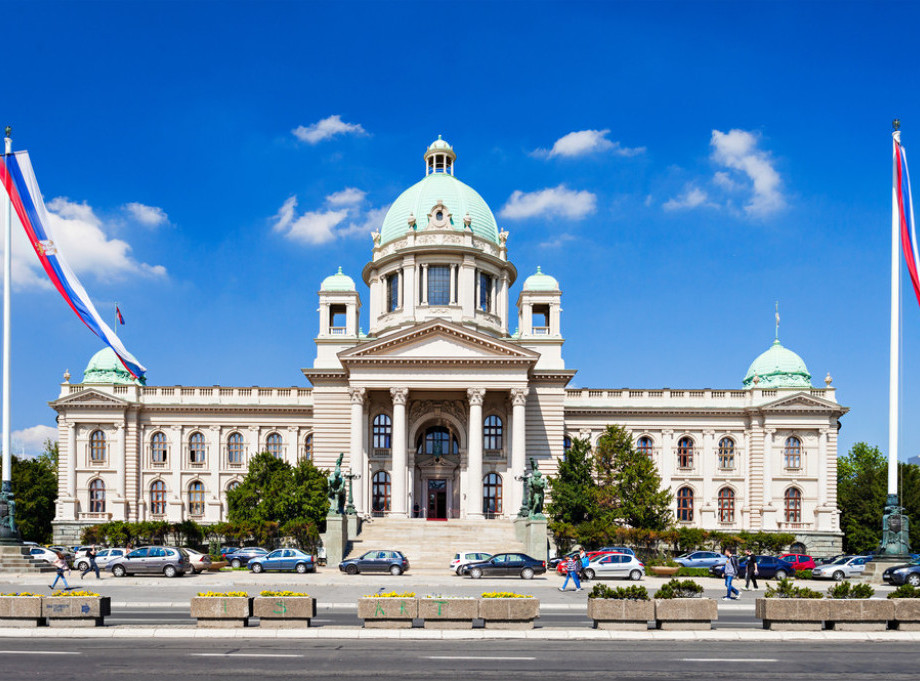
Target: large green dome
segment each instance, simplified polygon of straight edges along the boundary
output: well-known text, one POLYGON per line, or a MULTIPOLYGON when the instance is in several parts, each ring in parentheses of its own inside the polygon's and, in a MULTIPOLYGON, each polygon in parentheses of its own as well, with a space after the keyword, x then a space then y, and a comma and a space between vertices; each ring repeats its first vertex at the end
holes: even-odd
POLYGON ((106 347, 93 355, 84 371, 83 384, 136 384, 137 382, 131 375, 110 347, 106 347))
POLYGON ((468 213, 471 219, 470 228, 474 234, 498 244, 498 227, 492 212, 482 197, 473 189, 452 175, 445 173, 432 173, 400 194, 389 209, 384 219, 380 239, 381 244, 400 238, 410 229, 409 222, 410 214, 414 216, 416 221, 415 229, 420 232, 428 226, 428 214, 439 201, 445 205, 452 217, 452 228, 461 233, 464 229, 464 218, 468 213))
POLYGON ((751 364, 743 381, 744 388, 750 388, 754 386, 754 376, 759 377, 758 388, 811 388, 811 376, 804 362, 799 355, 781 345, 777 338, 769 349, 756 358, 751 364))

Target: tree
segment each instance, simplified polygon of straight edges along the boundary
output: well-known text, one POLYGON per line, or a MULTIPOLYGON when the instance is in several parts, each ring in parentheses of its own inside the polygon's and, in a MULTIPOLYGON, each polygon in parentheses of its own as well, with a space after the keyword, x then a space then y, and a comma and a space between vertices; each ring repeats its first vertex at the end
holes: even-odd
POLYGON ((55 502, 57 498, 57 474, 58 444, 46 439, 43 452, 37 458, 24 458, 12 457, 11 477, 16 503, 16 522, 23 540, 45 543, 52 540, 52 523, 55 513, 55 502))
POLYGON ((597 503, 600 515, 609 523, 624 523, 632 527, 653 530, 664 530, 672 524, 671 492, 661 487, 662 481, 651 458, 634 448, 631 434, 619 425, 609 425, 599 440, 595 452, 595 471, 598 484, 597 503))
POLYGON ((582 439, 574 439, 570 448, 560 462, 556 476, 548 479, 550 501, 547 505, 546 512, 549 518, 549 528, 553 533, 556 545, 565 552, 575 541, 584 541, 584 525, 596 517, 596 484, 593 478, 593 458, 589 441, 582 439))
POLYGON ((863 442, 857 442, 846 455, 838 460, 838 506, 841 512, 840 521, 841 529, 844 533, 843 550, 849 553, 857 553, 877 548, 881 539, 881 521, 887 496, 887 460, 880 450, 863 442))

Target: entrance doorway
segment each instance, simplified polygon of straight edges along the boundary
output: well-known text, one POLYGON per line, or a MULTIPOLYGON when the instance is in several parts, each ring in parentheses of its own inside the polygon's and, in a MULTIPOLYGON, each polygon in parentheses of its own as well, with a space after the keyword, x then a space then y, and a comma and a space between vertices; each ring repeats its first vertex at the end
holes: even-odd
POLYGON ((447 520, 447 479, 428 479, 427 486, 428 487, 427 516, 429 520, 447 520))

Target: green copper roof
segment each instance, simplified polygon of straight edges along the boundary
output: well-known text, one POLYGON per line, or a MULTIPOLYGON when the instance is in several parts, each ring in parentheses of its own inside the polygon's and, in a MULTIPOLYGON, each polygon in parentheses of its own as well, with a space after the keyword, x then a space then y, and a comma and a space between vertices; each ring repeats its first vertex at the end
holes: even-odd
POLYGON ((754 375, 759 377, 758 388, 811 388, 811 376, 803 360, 794 352, 782 346, 777 338, 768 350, 758 356, 750 366, 743 382, 745 388, 754 388, 754 375))
POLYGON ((468 213, 471 218, 471 229, 474 234, 498 244, 498 228, 491 210, 484 200, 474 189, 447 173, 432 173, 403 192, 394 202, 385 216, 381 230, 380 244, 400 238, 410 229, 408 222, 411 213, 416 220, 415 229, 421 233, 428 225, 428 215, 432 208, 440 201, 444 203, 452 217, 452 228, 461 233, 464 229, 463 217, 468 213))
POLYGON ((118 358, 115 352, 111 348, 107 347, 93 355, 84 371, 82 384, 138 384, 118 358))
POLYGON ((356 291, 355 282, 347 275, 343 274, 341 265, 336 274, 330 275, 323 280, 321 287, 321 291, 356 291))
POLYGON ((528 291, 554 291, 559 290, 559 285, 557 280, 553 277, 542 273, 541 269, 538 265, 537 272, 526 279, 523 285, 523 290, 528 291))
POLYGON ((438 139, 431 143, 431 144, 428 148, 429 151, 434 150, 452 150, 452 146, 443 140, 441 135, 438 135, 438 139))

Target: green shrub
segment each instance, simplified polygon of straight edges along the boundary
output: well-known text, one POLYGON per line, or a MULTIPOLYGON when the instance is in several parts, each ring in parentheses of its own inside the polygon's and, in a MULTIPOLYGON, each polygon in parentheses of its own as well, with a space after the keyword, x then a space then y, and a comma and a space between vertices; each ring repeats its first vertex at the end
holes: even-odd
POLYGON ((764 596, 767 598, 789 598, 812 599, 819 599, 823 598, 823 594, 810 588, 794 586, 791 580, 787 579, 780 579, 775 588, 768 583, 764 596))
POLYGON ((889 593, 887 597, 890 599, 907 598, 920 598, 920 589, 909 584, 905 584, 900 586, 895 590, 889 593))
POLYGON ((656 592, 654 598, 659 599, 692 598, 700 597, 704 589, 701 585, 692 580, 684 580, 672 579, 666 583, 656 592))
POLYGON ((681 567, 674 576, 679 577, 707 577, 711 576, 708 568, 703 568, 681 567))
POLYGON ((832 586, 828 591, 829 598, 834 599, 866 599, 870 598, 874 595, 875 591, 870 585, 861 583, 852 584, 848 581, 842 581, 832 586))
POLYGON ((798 579, 813 579, 812 570, 808 569, 806 570, 800 570, 796 571, 795 576, 798 579))
POLYGON ((613 589, 606 585, 598 583, 593 588, 588 597, 593 598, 623 600, 639 600, 646 601, 650 599, 645 586, 633 585, 626 587, 618 587, 613 589))

